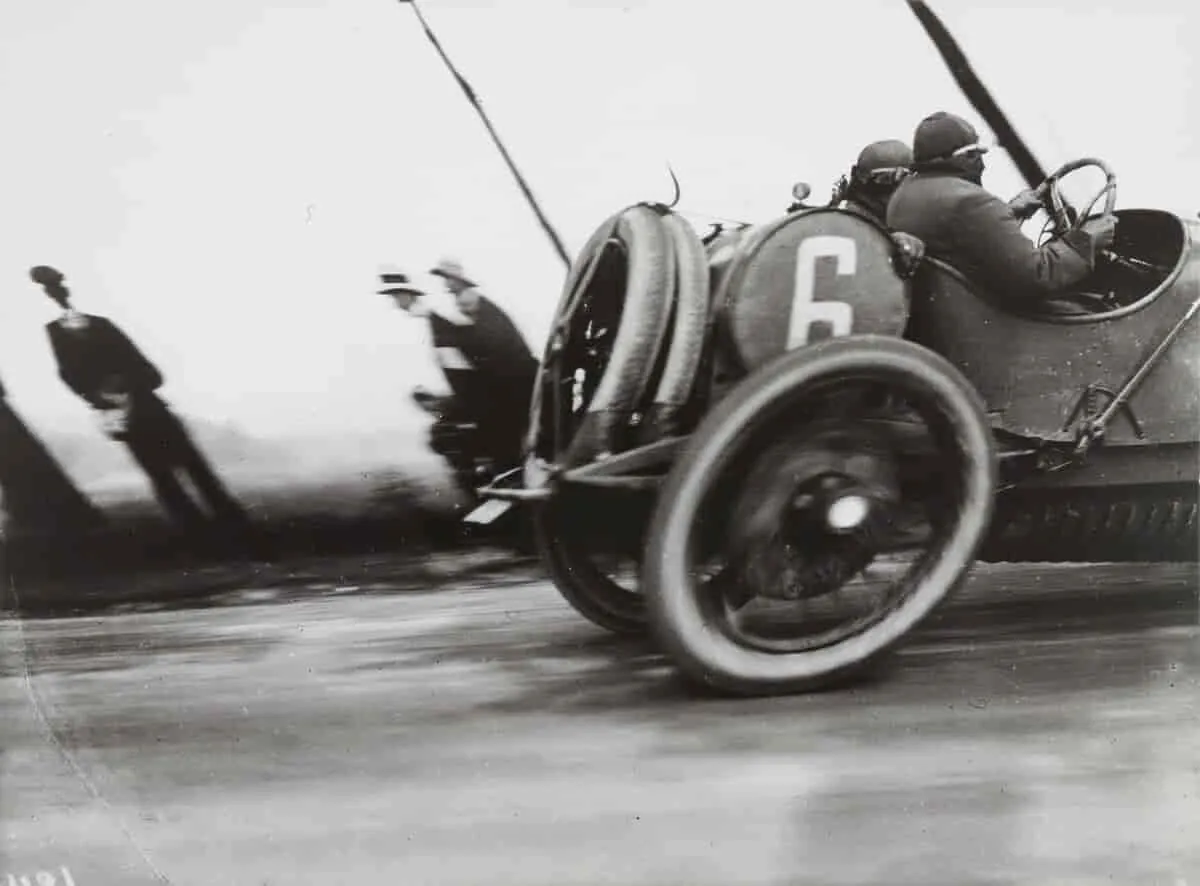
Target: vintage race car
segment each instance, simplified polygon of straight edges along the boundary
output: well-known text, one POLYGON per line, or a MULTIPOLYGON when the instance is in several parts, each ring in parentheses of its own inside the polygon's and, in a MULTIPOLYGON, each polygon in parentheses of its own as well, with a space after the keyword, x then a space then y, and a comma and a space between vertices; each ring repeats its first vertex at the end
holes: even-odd
POLYGON ((481 490, 485 496, 532 505, 540 551, 557 588, 585 617, 617 633, 651 629, 683 673, 719 689, 748 695, 801 691, 844 679, 882 659, 954 591, 976 561, 1196 561, 1198 543, 1197 494, 1200 484, 1200 252, 1197 222, 1155 209, 1116 209, 1116 174, 1098 159, 1065 164, 1042 182, 1053 237, 1088 217, 1068 204, 1058 183, 1081 165, 1098 165, 1107 175, 1099 200, 1119 218, 1116 240, 1087 281, 1055 300, 1007 299, 924 252, 922 244, 849 209, 801 206, 768 223, 719 231, 704 239, 672 208, 650 203, 626 207, 600 225, 569 271, 533 398, 527 463, 519 478, 481 490), (606 561, 623 558, 635 565, 624 577, 606 561))

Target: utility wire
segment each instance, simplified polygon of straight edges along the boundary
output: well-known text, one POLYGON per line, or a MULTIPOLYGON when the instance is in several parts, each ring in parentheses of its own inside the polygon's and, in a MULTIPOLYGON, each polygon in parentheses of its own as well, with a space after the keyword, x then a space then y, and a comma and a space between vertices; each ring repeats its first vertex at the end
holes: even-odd
POLYGON ((543 230, 550 239, 555 250, 569 271, 571 262, 563 243, 539 205, 524 178, 516 167, 504 145, 500 139, 473 89, 449 59, 421 12, 415 0, 397 0, 403 5, 411 6, 426 35, 461 88, 469 101, 478 113, 487 130, 535 214, 543 230))

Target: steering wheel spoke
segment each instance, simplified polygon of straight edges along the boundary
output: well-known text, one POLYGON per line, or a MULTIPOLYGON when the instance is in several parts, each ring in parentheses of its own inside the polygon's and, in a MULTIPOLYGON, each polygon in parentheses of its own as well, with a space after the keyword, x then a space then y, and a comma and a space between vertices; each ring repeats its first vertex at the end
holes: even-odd
POLYGON ((1092 211, 1101 199, 1105 200, 1102 214, 1112 214, 1116 204, 1117 182, 1115 172, 1103 161, 1096 158, 1082 158, 1066 163, 1052 173, 1039 185, 1037 190, 1044 193, 1054 236, 1062 236, 1081 227, 1092 215, 1092 211), (1105 183, 1080 213, 1062 195, 1061 180, 1067 175, 1085 167, 1096 167, 1105 173, 1105 183))

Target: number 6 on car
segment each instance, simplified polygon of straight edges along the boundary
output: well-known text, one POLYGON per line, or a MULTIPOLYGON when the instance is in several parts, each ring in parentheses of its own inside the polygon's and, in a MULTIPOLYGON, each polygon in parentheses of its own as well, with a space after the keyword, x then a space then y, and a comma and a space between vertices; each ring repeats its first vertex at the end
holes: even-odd
POLYGON ((730 347, 730 355, 742 371, 750 372, 786 353, 824 339, 863 334, 901 335, 908 318, 908 284, 893 267, 896 247, 887 231, 850 213, 831 209, 817 209, 790 215, 762 227, 744 239, 715 298, 723 310, 723 337, 730 347))
POLYGON ((834 300, 816 300, 817 258, 830 257, 836 261, 836 274, 843 276, 855 275, 857 254, 855 241, 847 237, 820 235, 802 240, 797 250, 795 286, 787 342, 788 350, 809 343, 811 327, 815 324, 827 324, 833 337, 847 335, 852 331, 853 311, 850 303, 834 300))

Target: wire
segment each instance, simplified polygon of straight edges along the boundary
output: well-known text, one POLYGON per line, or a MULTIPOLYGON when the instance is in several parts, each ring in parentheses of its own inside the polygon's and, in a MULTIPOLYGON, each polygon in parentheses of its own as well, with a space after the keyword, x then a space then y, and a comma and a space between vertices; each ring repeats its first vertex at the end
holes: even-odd
POLYGON ((421 12, 415 0, 398 0, 399 4, 411 6, 426 35, 480 117, 493 141, 500 152, 521 190, 534 212, 543 230, 566 267, 570 269, 571 261, 561 239, 547 218, 499 137, 473 89, 449 59, 421 12))

